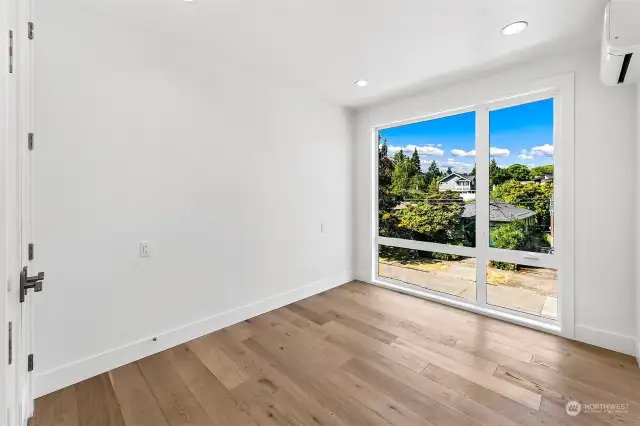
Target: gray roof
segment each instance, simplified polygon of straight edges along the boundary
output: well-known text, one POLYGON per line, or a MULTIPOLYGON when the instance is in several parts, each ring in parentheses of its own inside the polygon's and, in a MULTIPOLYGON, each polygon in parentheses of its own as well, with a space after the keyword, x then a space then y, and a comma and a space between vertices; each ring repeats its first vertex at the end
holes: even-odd
MULTIPOLYGON (((526 219, 535 216, 537 212, 506 203, 494 203, 496 202, 490 204, 490 222, 510 222, 516 219, 526 219)), ((474 218, 476 215, 476 203, 468 203, 464 204, 464 208, 461 214, 461 218, 474 218)), ((404 210, 410 205, 417 202, 405 201, 394 207, 393 210, 404 210)))
MULTIPOLYGON (((536 212, 507 203, 490 203, 490 222, 510 222, 516 219, 526 219, 536 215, 536 212)), ((465 204, 461 217, 466 218, 472 218, 476 216, 476 203, 465 204)))
POLYGON ((466 180, 470 182, 474 182, 475 177, 471 175, 461 174, 453 172, 450 174, 445 176, 438 181, 440 183, 450 179, 452 177, 458 177, 466 180))

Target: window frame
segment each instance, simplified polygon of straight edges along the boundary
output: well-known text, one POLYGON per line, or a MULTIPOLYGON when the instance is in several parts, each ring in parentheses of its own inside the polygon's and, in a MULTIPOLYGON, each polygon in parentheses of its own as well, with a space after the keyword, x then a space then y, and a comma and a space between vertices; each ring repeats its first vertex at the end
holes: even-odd
POLYGON ((521 325, 573 339, 575 331, 574 304, 574 239, 575 233, 573 221, 574 213, 574 123, 575 119, 574 92, 574 74, 570 73, 511 88, 469 105, 375 126, 371 128, 372 151, 372 172, 371 176, 372 202, 372 260, 371 283, 377 285, 521 325), (384 237, 379 237, 378 208, 378 132, 385 129, 462 114, 475 111, 476 129, 476 247, 454 246, 384 237), (554 224, 554 254, 517 252, 489 247, 489 115, 491 111, 543 100, 554 98, 554 224), (414 285, 378 276, 378 255, 379 245, 384 245, 471 257, 476 258, 476 302, 456 296, 440 293, 414 285), (554 320, 488 304, 487 299, 486 266, 490 260, 503 261, 525 265, 556 269, 558 274, 558 319, 554 320), (484 157, 488 161, 477 161, 484 157))

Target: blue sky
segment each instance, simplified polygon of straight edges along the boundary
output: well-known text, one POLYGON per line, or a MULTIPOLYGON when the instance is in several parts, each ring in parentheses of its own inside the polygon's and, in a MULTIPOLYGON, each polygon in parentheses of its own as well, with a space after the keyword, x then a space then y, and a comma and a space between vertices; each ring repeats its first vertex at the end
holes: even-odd
MULTIPOLYGON (((422 162, 423 172, 434 159, 443 171, 448 167, 457 172, 466 173, 471 171, 475 162, 475 112, 463 114, 391 128, 380 131, 381 137, 387 139, 390 157, 401 149, 410 156, 416 146, 422 162)), ((490 133, 491 155, 502 168, 513 164, 522 164, 532 167, 545 164, 553 164, 553 100, 549 99, 490 112, 490 133)))

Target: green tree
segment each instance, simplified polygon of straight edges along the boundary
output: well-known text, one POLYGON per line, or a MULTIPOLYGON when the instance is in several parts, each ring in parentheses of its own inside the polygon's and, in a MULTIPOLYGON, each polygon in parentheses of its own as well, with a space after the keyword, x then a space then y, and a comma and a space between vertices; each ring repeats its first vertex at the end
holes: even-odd
POLYGON ((436 181, 440 180, 442 174, 435 160, 433 160, 430 165, 426 173, 425 174, 425 178, 427 187, 431 187, 431 186, 435 180, 436 181))
POLYGON ((472 170, 470 174, 472 176, 476 176, 476 165, 475 162, 472 170))
POLYGON ((411 177, 410 184, 410 189, 413 191, 419 191, 424 192, 427 190, 428 186, 426 178, 426 175, 419 173, 411 177))
POLYGON ((452 167, 448 167, 446 172, 446 176, 451 175, 453 172, 451 168, 452 167))
POLYGON ((381 136, 382 135, 378 135, 379 143, 379 156, 378 163, 379 185, 381 187, 386 187, 392 184, 392 177, 394 169, 394 165, 392 160, 388 156, 388 149, 386 137, 383 142, 381 136))
POLYGON ((392 176, 391 190, 396 195, 401 195, 406 191, 411 189, 412 178, 414 177, 415 173, 414 165, 405 156, 402 161, 395 161, 395 167, 392 176))
POLYGON ((400 150, 393 155, 393 160, 396 165, 406 160, 407 157, 406 156, 403 151, 404 150, 400 150))
POLYGON ((495 159, 491 159, 489 170, 490 189, 496 185, 500 185, 509 179, 508 175, 505 170, 499 167, 496 162, 495 159))
POLYGON ((401 203, 401 199, 393 194, 391 192, 388 188, 379 188, 378 200, 379 228, 379 235, 385 237, 409 239, 411 238, 411 232, 398 226, 399 221, 393 209, 401 203))
POLYGON ((458 245, 463 244, 464 232, 460 224, 460 216, 464 208, 464 202, 459 194, 449 191, 444 192, 430 192, 425 201, 409 205, 406 209, 402 210, 397 213, 399 227, 411 231, 416 240, 458 245))
POLYGON ((530 171, 530 175, 535 178, 536 177, 541 177, 547 174, 553 174, 554 172, 554 166, 552 165, 541 165, 543 166, 538 166, 531 169, 530 171))
POLYGON ((433 176, 438 176, 438 178, 441 174, 441 172, 435 160, 433 160, 430 165, 428 169, 427 173, 429 173, 433 176))
POLYGON ((392 183, 392 178, 395 167, 392 160, 386 156, 381 159, 378 166, 379 168, 379 187, 389 187, 392 183))
POLYGON ((439 181, 436 179, 432 179, 429 184, 428 187, 427 192, 430 193, 438 193, 440 188, 439 187, 439 181))
POLYGON ((379 160, 383 160, 381 159, 388 156, 388 148, 387 141, 386 137, 383 142, 382 139, 382 135, 378 134, 379 154, 379 160))
POLYGON ((518 181, 526 181, 530 179, 530 173, 529 169, 525 166, 521 164, 512 164, 506 168, 506 172, 510 179, 518 181))
POLYGON ((550 207, 553 194, 553 183, 548 183, 542 184, 532 183, 522 184, 516 181, 509 181, 495 187, 491 194, 492 199, 501 201, 537 212, 537 222, 541 225, 550 225, 550 207))
POLYGON ((416 175, 417 174, 421 173, 421 169, 420 158, 416 148, 414 148, 414 151, 411 157, 411 161, 414 166, 415 170, 416 175))

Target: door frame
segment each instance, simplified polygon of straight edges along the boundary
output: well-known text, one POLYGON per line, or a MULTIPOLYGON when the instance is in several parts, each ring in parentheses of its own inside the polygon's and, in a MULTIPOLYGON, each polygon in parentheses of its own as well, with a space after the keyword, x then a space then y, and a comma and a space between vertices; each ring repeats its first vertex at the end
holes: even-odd
MULTIPOLYGON (((503 89, 490 96, 481 97, 474 103, 458 108, 426 113, 417 117, 376 125, 371 128, 371 204, 371 256, 370 283, 379 286, 423 298, 572 339, 575 337, 574 257, 575 233, 573 220, 574 216, 574 144, 575 100, 574 73, 568 73, 503 89), (378 131, 384 129, 476 111, 476 158, 489 158, 489 111, 554 97, 554 144, 561 141, 554 151, 554 164, 559 165, 554 175, 554 221, 557 225, 554 237, 554 256, 536 254, 537 258, 534 263, 522 259, 527 252, 516 253, 488 247, 488 229, 481 233, 481 225, 489 222, 489 193, 476 192, 476 247, 463 247, 404 240, 378 236, 378 131), (476 301, 472 302, 457 296, 447 295, 396 280, 378 277, 378 244, 409 248, 418 247, 422 250, 476 257, 476 301), (484 265, 490 255, 503 259, 519 260, 515 263, 555 267, 558 271, 558 320, 552 320, 492 305, 486 304, 486 278, 484 265)), ((476 162, 476 188, 489 183, 489 161, 476 162)))

